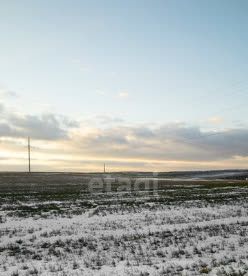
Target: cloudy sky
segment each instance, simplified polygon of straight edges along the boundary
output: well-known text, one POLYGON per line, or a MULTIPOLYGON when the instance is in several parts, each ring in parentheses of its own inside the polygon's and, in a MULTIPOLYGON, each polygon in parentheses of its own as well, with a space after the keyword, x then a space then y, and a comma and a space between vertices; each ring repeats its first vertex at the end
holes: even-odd
POLYGON ((8 1, 0 0, 0 170, 27 170, 27 135, 32 139, 32 168, 38 171, 102 171, 104 161, 109 171, 139 170, 146 171, 159 171, 203 169, 248 168, 248 125, 247 112, 248 33, 248 2, 244 0, 211 0, 207 1, 189 0, 148 0, 128 1, 112 0, 70 1, 58 0, 48 1, 16 0, 8 1))

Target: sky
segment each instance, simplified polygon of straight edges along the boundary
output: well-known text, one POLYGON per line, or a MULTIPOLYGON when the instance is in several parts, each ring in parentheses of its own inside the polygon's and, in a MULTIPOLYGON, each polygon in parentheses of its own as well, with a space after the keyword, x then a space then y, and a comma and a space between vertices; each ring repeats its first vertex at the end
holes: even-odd
POLYGON ((32 169, 38 171, 102 171, 104 161, 109 171, 149 171, 200 170, 234 168, 248 168, 248 125, 247 94, 248 50, 247 18, 248 4, 246 0, 211 0, 207 1, 187 0, 143 0, 69 1, 59 0, 47 1, 16 0, 8 1, 0 0, 0 171, 27 171, 27 136, 31 136, 32 148, 32 169))

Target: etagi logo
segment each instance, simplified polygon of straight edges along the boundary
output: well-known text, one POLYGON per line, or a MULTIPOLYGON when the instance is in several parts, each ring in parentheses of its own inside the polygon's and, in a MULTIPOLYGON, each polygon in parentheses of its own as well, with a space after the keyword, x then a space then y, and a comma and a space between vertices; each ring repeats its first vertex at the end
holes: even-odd
POLYGON ((125 192, 148 191, 154 193, 152 194, 157 194, 158 190, 158 173, 154 172, 151 177, 144 177, 140 178, 138 177, 126 177, 112 176, 109 174, 105 175, 102 177, 94 177, 89 181, 88 186, 88 192, 91 193, 97 193, 120 192, 125 192))

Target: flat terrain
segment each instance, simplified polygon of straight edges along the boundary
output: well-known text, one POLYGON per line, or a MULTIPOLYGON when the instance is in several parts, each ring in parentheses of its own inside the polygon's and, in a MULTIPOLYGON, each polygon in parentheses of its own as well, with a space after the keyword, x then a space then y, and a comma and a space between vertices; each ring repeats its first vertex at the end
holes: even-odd
POLYGON ((0 173, 0 275, 135 275, 139 276, 144 275, 248 275, 248 181, 235 179, 215 180, 165 179, 162 174, 157 178, 144 174, 88 174, 34 173, 30 174, 20 173, 0 173))

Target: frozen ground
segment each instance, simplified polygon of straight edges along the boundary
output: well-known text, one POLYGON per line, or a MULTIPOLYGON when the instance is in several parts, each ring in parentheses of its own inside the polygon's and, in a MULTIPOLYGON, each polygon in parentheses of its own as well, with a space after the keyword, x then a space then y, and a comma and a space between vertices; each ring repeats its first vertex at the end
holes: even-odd
POLYGON ((147 190, 141 185, 139 190, 123 191, 119 189, 122 179, 118 178, 114 183, 111 191, 107 192, 103 189, 90 193, 86 184, 97 175, 55 174, 34 174, 30 176, 22 174, 1 174, 0 182, 0 275, 135 275, 139 276, 144 275, 248 275, 248 184, 244 181, 168 181, 160 180, 157 191, 147 190))

